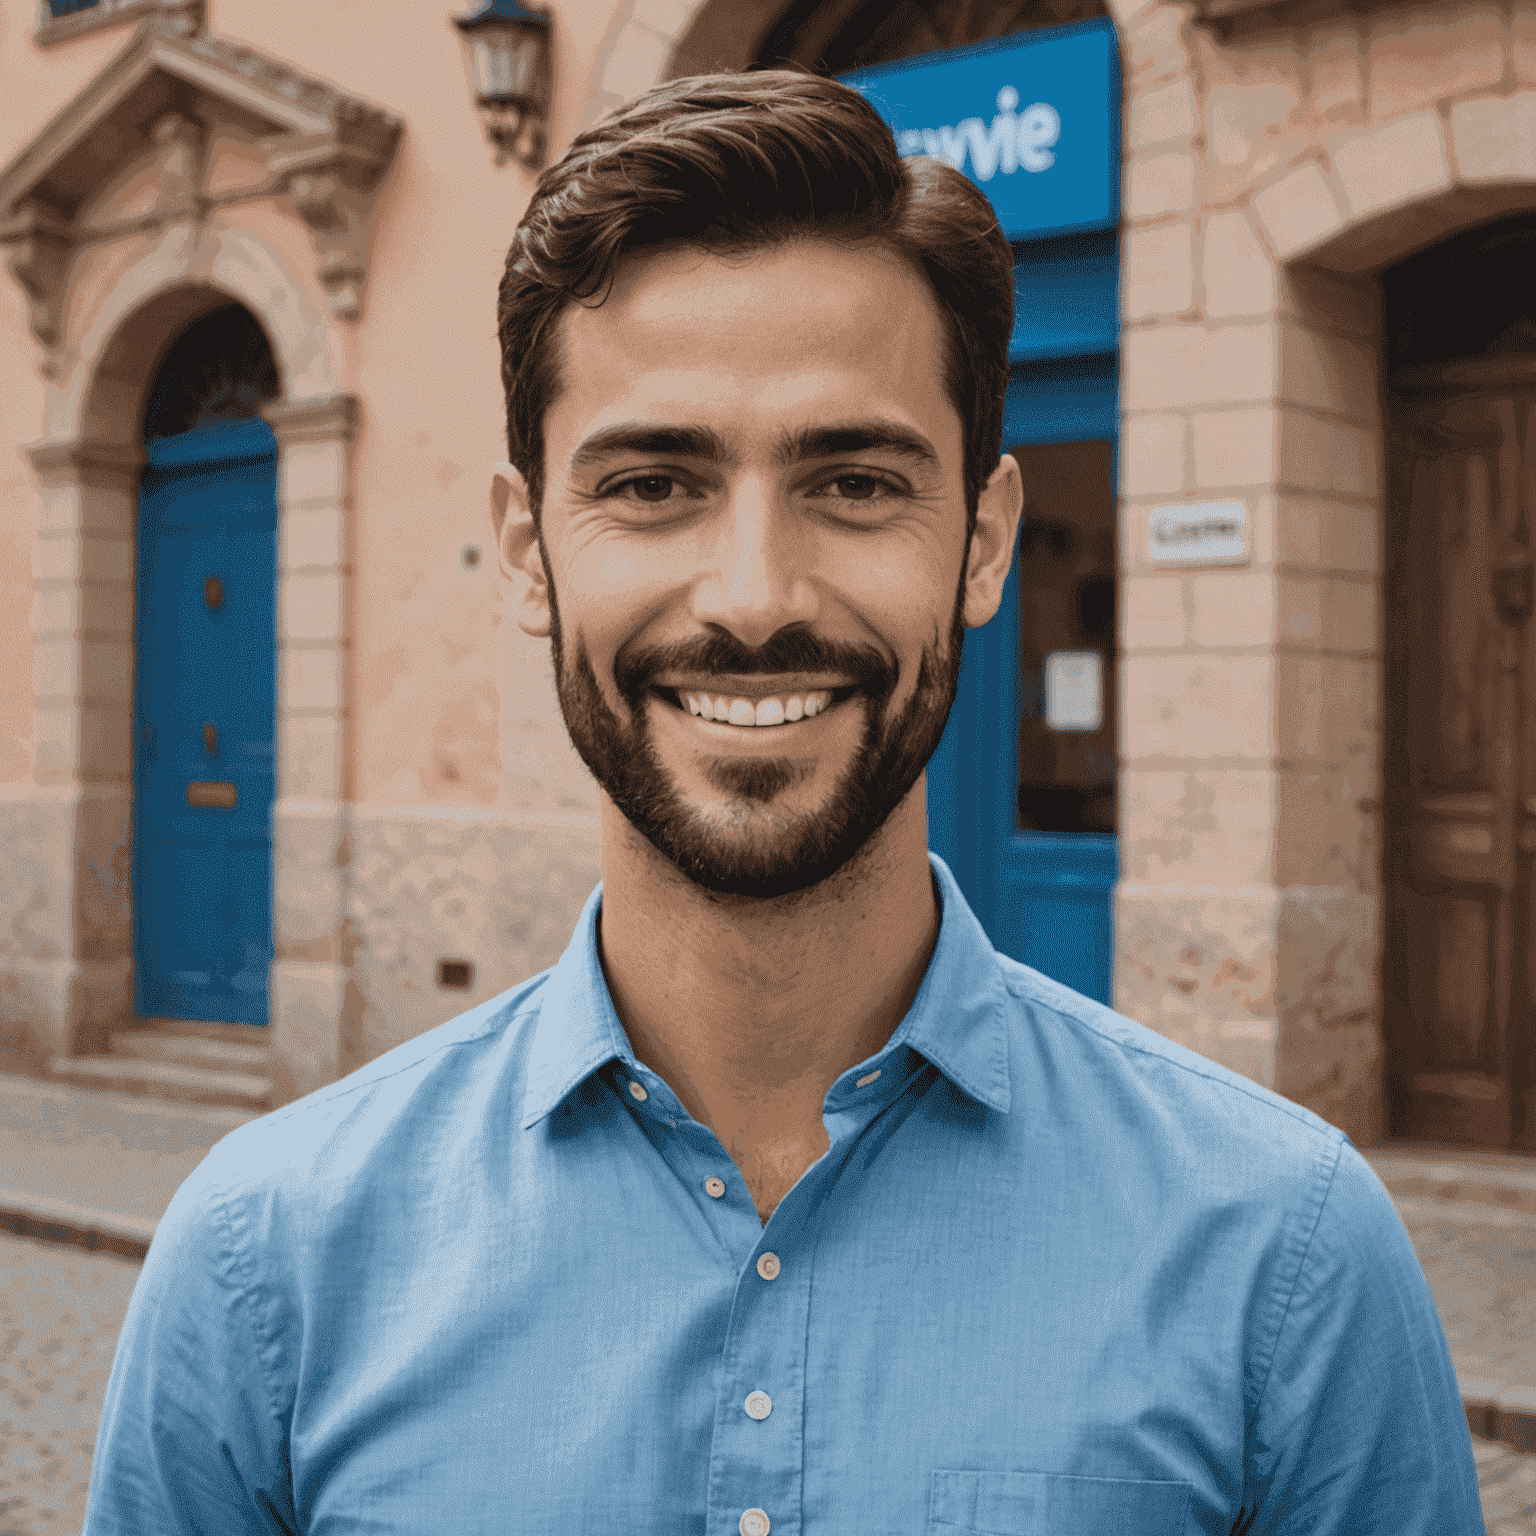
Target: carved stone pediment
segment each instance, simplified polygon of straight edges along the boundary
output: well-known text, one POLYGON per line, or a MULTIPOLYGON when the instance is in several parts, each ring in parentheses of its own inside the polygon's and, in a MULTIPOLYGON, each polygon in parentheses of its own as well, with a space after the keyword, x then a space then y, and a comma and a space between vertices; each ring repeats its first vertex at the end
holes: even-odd
POLYGON ((203 219, 211 209, 257 197, 284 196, 313 239, 319 277, 333 315, 350 321, 360 312, 373 195, 392 161, 402 129, 400 117, 247 47, 213 34, 187 36, 149 21, 140 27, 126 47, 0 174, 0 237, 11 272, 29 297, 32 330, 44 349, 44 372, 51 372, 55 357, 70 259, 82 245, 176 222, 203 219), (266 165, 266 180, 210 196, 205 183, 205 146, 212 130, 229 129, 249 142, 266 165), (125 218, 90 222, 82 211, 130 165, 140 160, 155 167, 156 192, 150 208, 125 218))

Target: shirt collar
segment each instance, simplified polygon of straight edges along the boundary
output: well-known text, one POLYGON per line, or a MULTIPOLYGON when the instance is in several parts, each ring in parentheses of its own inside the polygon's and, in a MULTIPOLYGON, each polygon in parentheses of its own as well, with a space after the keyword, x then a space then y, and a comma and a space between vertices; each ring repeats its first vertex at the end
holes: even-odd
MULTIPOLYGON (((990 1108, 1007 1113, 1011 1102, 1007 1028, 1006 989, 995 951, 943 860, 929 853, 942 910, 940 934, 915 1000, 897 1029, 877 1055, 847 1071, 829 1091, 829 1099, 846 1094, 853 1082, 906 1046, 934 1064, 961 1091, 990 1108)), ((614 1058, 633 1068, 638 1063, 612 1003, 597 953, 597 928, 603 890, 600 883, 586 902, 569 945, 545 983, 529 1061, 522 1126, 526 1131, 552 1111, 571 1091, 614 1058)))

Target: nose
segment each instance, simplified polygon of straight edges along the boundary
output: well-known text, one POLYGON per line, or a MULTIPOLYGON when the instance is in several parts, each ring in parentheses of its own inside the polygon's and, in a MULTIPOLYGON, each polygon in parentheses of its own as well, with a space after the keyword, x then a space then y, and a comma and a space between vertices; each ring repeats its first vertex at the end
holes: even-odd
POLYGON ((813 624, 819 614, 819 602, 810 571, 810 551, 805 529, 765 483, 749 478, 735 488, 721 518, 707 572, 694 590, 694 617, 699 623, 727 629, 746 646, 759 647, 774 633, 790 624, 813 624))

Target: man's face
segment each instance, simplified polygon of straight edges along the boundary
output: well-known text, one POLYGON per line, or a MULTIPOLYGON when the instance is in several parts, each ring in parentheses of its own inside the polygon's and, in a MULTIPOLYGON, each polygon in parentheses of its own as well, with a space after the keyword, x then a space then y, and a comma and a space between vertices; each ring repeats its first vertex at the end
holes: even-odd
POLYGON ((541 516, 547 621, 523 604, 523 627, 552 635, 561 708, 575 745, 607 794, 649 841, 690 879, 713 892, 773 898, 816 884, 846 864, 918 781, 952 705, 963 628, 966 537, 961 421, 944 388, 942 320, 923 279, 888 253, 805 243, 728 258, 681 249, 629 258, 602 306, 569 308, 560 323, 560 393, 544 415, 546 486, 541 516))

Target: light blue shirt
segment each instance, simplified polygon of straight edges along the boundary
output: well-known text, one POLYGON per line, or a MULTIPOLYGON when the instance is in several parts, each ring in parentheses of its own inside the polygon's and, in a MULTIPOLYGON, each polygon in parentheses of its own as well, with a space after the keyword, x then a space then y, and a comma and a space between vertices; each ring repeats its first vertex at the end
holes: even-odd
POLYGON ((555 968, 224 1139, 180 1189, 158 1229, 127 1317, 106 1398, 86 1523, 87 1536, 241 1532, 776 1536, 1165 1536, 1196 1532, 1456 1536, 1483 1531, 1469 1436, 1447 1347, 1419 1262, 1384 1189, 1346 1137, 1312 1114, 995 952, 941 860, 933 860, 943 928, 917 998, 884 1049, 840 1075, 824 1099, 830 1147, 762 1224, 740 1171, 662 1079, 636 1060, 610 1000, 595 946, 600 887, 555 968))

